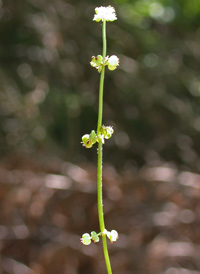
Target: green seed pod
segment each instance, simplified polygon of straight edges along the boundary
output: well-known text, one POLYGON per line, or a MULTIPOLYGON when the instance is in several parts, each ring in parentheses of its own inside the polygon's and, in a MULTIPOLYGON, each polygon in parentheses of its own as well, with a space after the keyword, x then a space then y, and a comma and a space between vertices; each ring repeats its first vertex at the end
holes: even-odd
POLYGON ((99 238, 98 234, 94 231, 91 232, 91 237, 94 242, 95 243, 99 242, 99 238))
POLYGON ((89 234, 90 233, 86 233, 82 235, 81 242, 85 245, 89 245, 91 242, 91 238, 89 234))

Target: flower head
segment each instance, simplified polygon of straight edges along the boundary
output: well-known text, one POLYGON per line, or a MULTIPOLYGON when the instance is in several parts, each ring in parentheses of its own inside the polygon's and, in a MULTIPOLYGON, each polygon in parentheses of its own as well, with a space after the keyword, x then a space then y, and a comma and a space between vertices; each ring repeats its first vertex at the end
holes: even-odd
POLYGON ((94 16, 93 21, 99 22, 104 20, 107 21, 113 21, 117 20, 116 13, 115 14, 115 9, 111 6, 110 5, 107 7, 102 7, 104 6, 98 7, 95 8, 95 12, 96 14, 94 16))

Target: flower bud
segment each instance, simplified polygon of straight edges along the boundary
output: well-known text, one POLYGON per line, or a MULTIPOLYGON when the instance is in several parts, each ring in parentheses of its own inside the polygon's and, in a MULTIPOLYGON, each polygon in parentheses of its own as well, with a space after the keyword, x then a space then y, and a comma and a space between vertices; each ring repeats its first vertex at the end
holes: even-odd
POLYGON ((99 238, 98 234, 94 231, 91 232, 91 237, 94 242, 94 243, 99 242, 99 238))
POLYGON ((89 234, 90 233, 86 233, 82 235, 81 242, 85 245, 89 245, 91 242, 91 238, 89 234))
POLYGON ((108 65, 108 69, 112 71, 116 69, 117 67, 118 65, 119 67, 119 58, 115 55, 111 55, 113 56, 110 56, 107 63, 108 65))

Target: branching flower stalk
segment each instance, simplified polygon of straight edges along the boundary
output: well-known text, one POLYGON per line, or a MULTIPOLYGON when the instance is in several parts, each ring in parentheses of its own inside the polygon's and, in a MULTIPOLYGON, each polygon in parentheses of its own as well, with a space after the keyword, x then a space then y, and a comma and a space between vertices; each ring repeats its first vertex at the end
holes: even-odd
POLYGON ((96 143, 98 143, 98 157, 97 180, 97 190, 98 212, 99 218, 100 232, 98 233, 92 230, 91 234, 87 233, 83 234, 81 240, 82 244, 89 245, 92 241, 95 243, 99 242, 99 236, 102 236, 103 250, 108 274, 112 274, 112 271, 108 252, 106 235, 110 239, 111 243, 115 242, 118 238, 118 234, 116 230, 109 231, 105 228, 103 208, 102 185, 102 173, 103 151, 103 144, 105 143, 105 139, 110 139, 114 131, 111 126, 106 126, 102 125, 103 109, 103 95, 104 85, 105 69, 107 65, 109 70, 114 70, 118 67, 119 63, 119 58, 114 55, 110 56, 106 56, 107 45, 106 38, 106 21, 113 21, 117 20, 114 7, 109 6, 107 7, 97 7, 95 10, 94 21, 98 22, 102 22, 102 30, 103 50, 102 55, 93 56, 90 63, 92 67, 96 68, 100 74, 99 93, 99 107, 98 116, 97 133, 93 129, 90 134, 85 134, 82 138, 82 143, 86 148, 90 148, 96 143))

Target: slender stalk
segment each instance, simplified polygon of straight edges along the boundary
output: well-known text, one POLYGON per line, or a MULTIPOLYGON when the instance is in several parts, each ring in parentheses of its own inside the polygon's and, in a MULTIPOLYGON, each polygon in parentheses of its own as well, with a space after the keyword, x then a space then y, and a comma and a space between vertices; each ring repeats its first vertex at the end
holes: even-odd
MULTIPOLYGON (((103 94, 104 82, 105 70, 105 66, 103 66, 100 77, 99 92, 99 108, 98 119, 97 136, 99 133, 99 131, 102 124, 103 105, 103 94)), ((104 59, 106 55, 107 44, 106 37, 106 22, 107 21, 103 20, 102 31, 103 46, 103 50, 102 55, 104 59)))
MULTIPOLYGON (((103 211, 103 207, 102 186, 102 174, 103 150, 103 146, 102 141, 99 141, 98 146, 98 158, 97 179, 97 191, 98 209, 99 221, 100 229, 101 233, 103 233, 105 229, 104 216, 103 211)), ((99 135, 101 124, 102 126, 103 105, 103 91, 104 85, 105 67, 103 66, 100 77, 99 92, 99 109, 98 118, 97 135, 99 135)), ((102 238, 104 255, 108 274, 112 274, 112 272, 108 251, 107 244, 106 235, 102 234, 102 238)), ((102 53, 103 59, 106 55, 106 46, 107 48, 106 41, 106 22, 107 21, 103 20, 102 32, 103 46, 103 55, 102 53)))

